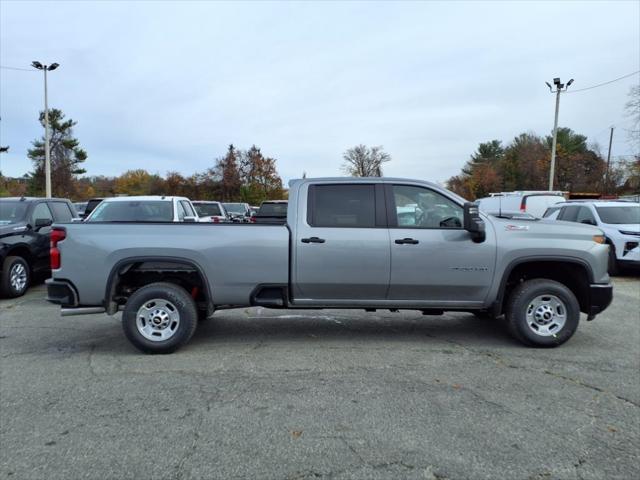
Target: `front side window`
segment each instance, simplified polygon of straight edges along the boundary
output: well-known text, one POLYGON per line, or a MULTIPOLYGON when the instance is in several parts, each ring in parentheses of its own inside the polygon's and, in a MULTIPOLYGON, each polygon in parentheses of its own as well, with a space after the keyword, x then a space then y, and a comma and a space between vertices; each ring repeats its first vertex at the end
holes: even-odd
POLYGON ((340 185, 312 185, 309 190, 309 208, 308 223, 314 227, 330 227, 375 228, 375 194, 374 185, 366 185, 342 184, 340 185))
POLYGON ((562 212, 560 215, 559 219, 564 221, 575 222, 577 221, 577 218, 580 207, 578 206, 566 206, 568 207, 564 207, 562 212))
POLYGON ((458 204, 438 193, 423 187, 403 185, 394 185, 393 190, 396 212, 397 226, 401 228, 462 228, 463 222, 463 208, 458 204))
POLYGON ((63 223, 68 223, 72 221, 73 215, 70 208, 66 203, 62 202, 50 202, 49 205, 51 208, 56 219, 56 222, 63 223))
POLYGON ((39 203, 35 207, 31 216, 31 225, 35 225, 36 220, 41 219, 45 219, 53 221, 53 217, 49 208, 46 203, 39 203))
POLYGON ((180 202, 185 212, 186 216, 195 217, 197 216, 195 212, 188 201, 182 200, 180 202))
POLYGON ((12 224, 17 223, 23 220, 26 213, 27 208, 29 204, 23 201, 6 201, 2 200, 4 201, 0 201, 0 225, 12 224))
POLYGON ((588 207, 582 206, 578 212, 577 218, 576 222, 586 224, 595 225, 597 224, 594 216, 591 211, 588 207))

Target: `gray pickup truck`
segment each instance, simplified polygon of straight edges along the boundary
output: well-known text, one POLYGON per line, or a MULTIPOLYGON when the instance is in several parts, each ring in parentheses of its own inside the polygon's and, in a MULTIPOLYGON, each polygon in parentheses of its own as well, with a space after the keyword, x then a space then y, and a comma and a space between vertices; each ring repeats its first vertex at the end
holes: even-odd
POLYGON ((252 306, 297 309, 338 308, 342 309, 387 310, 412 309, 435 316, 447 311, 469 312, 496 317, 504 315, 511 334, 526 345, 549 347, 560 345, 573 336, 583 311, 589 320, 608 306, 613 298, 607 270, 608 249, 602 231, 592 226, 525 218, 489 216, 479 212, 477 206, 434 184, 422 181, 388 178, 331 178, 295 180, 290 183, 287 224, 141 223, 78 223, 54 226, 51 239, 52 278, 47 283, 49 301, 61 305, 63 315, 107 312, 110 316, 123 309, 122 324, 127 338, 140 350, 151 353, 169 353, 190 341, 199 320, 211 316, 215 310, 252 306))

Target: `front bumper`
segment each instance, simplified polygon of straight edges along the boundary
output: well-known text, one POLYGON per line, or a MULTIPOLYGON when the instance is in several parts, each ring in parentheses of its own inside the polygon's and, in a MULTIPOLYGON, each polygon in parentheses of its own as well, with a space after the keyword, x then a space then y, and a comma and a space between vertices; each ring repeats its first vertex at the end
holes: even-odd
POLYGON ((62 280, 49 279, 45 281, 47 288, 47 295, 46 300, 52 303, 60 305, 63 307, 74 307, 78 305, 78 295, 73 286, 69 282, 62 280))
POLYGON ((595 316, 603 311, 611 304, 613 297, 613 285, 609 284, 590 284, 588 320, 592 320, 595 316))

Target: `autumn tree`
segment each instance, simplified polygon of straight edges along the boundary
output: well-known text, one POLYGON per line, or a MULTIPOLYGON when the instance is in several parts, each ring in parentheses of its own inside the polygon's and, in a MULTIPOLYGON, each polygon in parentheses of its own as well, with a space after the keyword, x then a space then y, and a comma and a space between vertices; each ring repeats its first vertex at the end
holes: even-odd
POLYGON ((116 179, 115 184, 115 192, 119 194, 134 195, 159 195, 164 194, 163 183, 162 178, 155 174, 151 174, 143 169, 138 169, 134 170, 129 170, 116 179))
MULTIPOLYGON (((73 127, 78 123, 71 119, 65 120, 65 116, 60 109, 50 109, 48 114, 50 135, 50 153, 52 193, 54 197, 72 198, 75 194, 75 184, 76 176, 86 172, 81 165, 87 159, 87 153, 80 147, 80 143, 73 135, 73 127)), ((41 196, 45 194, 45 142, 43 138, 32 142, 32 148, 28 150, 27 157, 33 161, 34 169, 31 175, 29 190, 30 194, 41 196)), ((45 123, 44 112, 40 112, 39 120, 44 129, 45 123)))
POLYGON ((222 201, 237 201, 240 199, 241 181, 239 159, 239 153, 231 143, 225 156, 217 160, 215 167, 215 171, 220 183, 220 193, 222 201))
POLYGON ((636 152, 640 154, 640 85, 634 85, 630 90, 628 95, 629 99, 625 105, 625 115, 631 119, 631 125, 628 130, 630 143, 631 143, 636 152))
POLYGON ((269 199, 281 199, 283 191, 282 180, 277 172, 275 159, 264 156, 259 148, 254 145, 248 151, 240 153, 241 196, 243 201, 254 205, 258 205, 263 201, 269 199))
POLYGON ((391 161, 391 156, 383 150, 382 146, 367 147, 366 145, 360 144, 345 151, 343 155, 343 164, 342 168, 345 173, 351 176, 358 177, 380 177, 383 175, 382 168, 383 163, 391 161))

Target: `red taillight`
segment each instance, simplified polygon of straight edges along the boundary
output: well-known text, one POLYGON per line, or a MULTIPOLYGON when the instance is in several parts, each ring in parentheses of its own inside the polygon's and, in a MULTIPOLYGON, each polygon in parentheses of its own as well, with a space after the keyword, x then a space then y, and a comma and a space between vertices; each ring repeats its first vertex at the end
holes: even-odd
POLYGON ((256 223, 256 218, 253 216, 249 218, 249 222, 252 223, 256 223))
POLYGON ((52 270, 60 268, 61 264, 61 258, 59 249, 57 247, 58 242, 63 241, 66 237, 66 231, 62 228, 56 228, 54 227, 51 232, 50 237, 50 266, 52 270))
POLYGON ((214 216, 215 217, 211 217, 211 221, 214 223, 218 223, 220 222, 219 218, 214 216))
POLYGON ((522 197, 520 208, 521 213, 522 212, 526 212, 526 197, 522 197))

